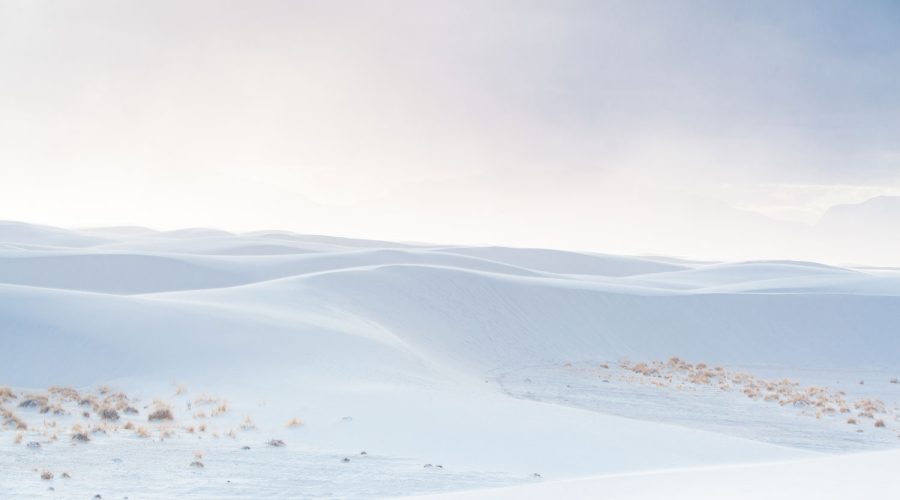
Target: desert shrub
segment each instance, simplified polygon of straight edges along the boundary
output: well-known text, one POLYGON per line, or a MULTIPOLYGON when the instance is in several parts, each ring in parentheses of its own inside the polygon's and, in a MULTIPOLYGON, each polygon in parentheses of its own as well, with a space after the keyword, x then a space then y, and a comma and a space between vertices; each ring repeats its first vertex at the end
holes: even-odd
POLYGON ((216 408, 211 411, 211 416, 214 417, 221 415, 229 411, 230 407, 227 401, 222 401, 216 408))
POLYGON ((301 426, 303 425, 303 421, 300 419, 296 417, 293 418, 287 422, 287 427, 289 428, 301 426))
POLYGON ((67 401, 79 401, 80 397, 79 393, 73 388, 67 387, 52 386, 48 389, 48 393, 49 393, 67 401))
POLYGON ((173 420, 173 414, 169 408, 158 408, 148 415, 148 421, 154 421, 173 420))
POLYGON ((99 415, 103 420, 112 421, 116 421, 120 419, 118 412, 112 408, 107 407, 103 408, 99 411, 99 415))
POLYGON ((48 399, 46 396, 36 395, 29 395, 24 400, 20 402, 18 406, 21 408, 42 408, 47 407, 48 403, 48 399))

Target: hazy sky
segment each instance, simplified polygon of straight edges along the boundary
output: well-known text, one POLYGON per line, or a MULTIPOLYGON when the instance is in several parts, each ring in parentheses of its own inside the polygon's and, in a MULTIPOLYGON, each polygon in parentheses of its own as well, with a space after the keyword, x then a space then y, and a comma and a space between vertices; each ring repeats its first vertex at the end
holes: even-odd
POLYGON ((703 236, 770 218, 812 224, 830 205, 900 193, 900 6, 897 2, 530 1, 72 1, 0 0, 0 218, 73 226, 135 224, 166 228, 202 225, 237 230, 280 228, 306 232, 431 241, 532 245, 612 251, 699 254, 703 236))

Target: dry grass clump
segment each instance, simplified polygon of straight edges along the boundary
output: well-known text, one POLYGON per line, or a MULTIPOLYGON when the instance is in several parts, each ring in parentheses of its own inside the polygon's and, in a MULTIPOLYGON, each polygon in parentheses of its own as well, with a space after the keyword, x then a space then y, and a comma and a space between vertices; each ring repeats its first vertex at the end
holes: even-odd
POLYGON ((857 410, 857 418, 875 418, 879 414, 886 414, 885 403, 876 399, 862 399, 851 405, 847 400, 844 392, 816 386, 802 387, 799 383, 786 378, 779 380, 765 380, 744 372, 731 372, 720 366, 711 367, 705 363, 692 364, 678 357, 672 357, 666 361, 638 362, 623 360, 618 365, 627 372, 623 378, 625 382, 633 383, 637 382, 664 388, 674 388, 678 390, 695 387, 708 386, 724 391, 739 391, 750 399, 809 409, 813 410, 803 414, 821 417, 851 413, 851 406, 857 410))
POLYGON ((24 438, 24 432, 22 431, 18 431, 15 436, 14 439, 14 443, 17 444, 21 444, 24 438))
POLYGON ((217 404, 220 400, 220 398, 214 396, 206 395, 200 395, 193 400, 193 405, 210 405, 217 404))
POLYGON ((54 478, 54 474, 51 471, 45 470, 43 471, 42 471, 40 476, 42 480, 51 480, 54 478))
POLYGON ((241 429, 246 431, 255 429, 256 427, 252 420, 250 416, 248 415, 241 424, 240 427, 241 429))
POLYGON ((880 400, 872 398, 862 399, 858 400, 854 403, 854 407, 859 411, 859 415, 874 419, 874 414, 879 413, 885 413, 885 404, 880 400))
POLYGON ((222 401, 216 408, 211 411, 211 416, 214 417, 219 416, 223 414, 228 412, 230 408, 227 401, 222 401))
POLYGON ((114 408, 119 411, 124 411, 125 409, 130 407, 129 398, 125 393, 120 392, 106 395, 99 404, 94 407, 95 412, 104 407, 114 408))
POLYGON ((20 402, 18 406, 21 408, 43 408, 48 406, 48 400, 47 396, 42 395, 38 395, 30 394, 32 395, 25 396, 24 400, 20 402))
POLYGON ((186 385, 182 384, 178 384, 176 387, 176 395, 179 396, 184 395, 187 391, 188 390, 186 385))
POLYGON ((78 442, 85 443, 91 440, 89 435, 86 431, 82 429, 80 425, 75 424, 72 429, 73 433, 71 438, 73 442, 78 442))
POLYGON ((144 426, 140 426, 135 429, 135 433, 138 437, 143 438, 148 438, 151 436, 150 432, 148 428, 144 426))
POLYGON ((12 399, 17 399, 17 397, 10 387, 6 386, 2 386, 0 389, 0 402, 5 402, 12 399))
POLYGON ((148 416, 148 421, 170 421, 174 419, 174 417, 170 407, 164 402, 158 400, 154 402, 154 409, 148 416))
POLYGON ((883 419, 879 419, 874 422, 874 426, 877 428, 884 428, 887 426, 886 425, 883 419))
POLYGON ((287 423, 287 427, 290 428, 301 426, 304 424, 302 420, 296 417, 291 418, 287 423))
POLYGON ((204 419, 208 418, 207 414, 203 411, 202 410, 194 413, 193 418, 196 419, 204 419))
POLYGON ((66 401, 79 401, 80 397, 79 393, 75 389, 68 387, 53 386, 48 389, 48 393, 55 396, 59 399, 66 401))
POLYGON ((128 430, 134 430, 135 428, 135 426, 133 422, 130 421, 125 424, 124 423, 123 429, 128 430))
POLYGON ((9 410, 4 407, 0 407, 0 417, 2 417, 4 426, 11 426, 17 430, 27 430, 28 427, 26 422, 13 412, 9 410))
POLYGON ((108 421, 117 421, 120 417, 118 412, 113 408, 109 407, 105 407, 100 409, 98 413, 101 419, 108 421))

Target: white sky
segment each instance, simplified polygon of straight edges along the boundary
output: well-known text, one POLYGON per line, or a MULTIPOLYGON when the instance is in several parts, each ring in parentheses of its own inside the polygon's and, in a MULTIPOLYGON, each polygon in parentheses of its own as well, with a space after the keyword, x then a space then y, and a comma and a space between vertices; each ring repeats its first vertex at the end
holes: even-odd
POLYGON ((900 192, 900 7, 890 2, 810 2, 626 1, 357 1, 0 1, 0 218, 72 226, 131 224, 162 228, 209 226, 240 231, 265 228, 394 239, 543 246, 617 252, 731 257, 801 255, 793 246, 767 247, 764 240, 794 227, 760 217, 813 224, 829 206, 900 192))

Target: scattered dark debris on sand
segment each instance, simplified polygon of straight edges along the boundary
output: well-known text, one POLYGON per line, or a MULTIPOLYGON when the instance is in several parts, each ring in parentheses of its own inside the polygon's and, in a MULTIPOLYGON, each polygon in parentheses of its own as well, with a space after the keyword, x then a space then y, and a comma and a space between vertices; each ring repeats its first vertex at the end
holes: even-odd
POLYGON ((190 466, 196 468, 203 468, 206 466, 200 461, 194 461, 192 462, 191 462, 190 466))
POLYGON ((27 448, 36 449, 42 448, 40 443, 35 441, 32 441, 27 443, 27 448))
POLYGON ((72 435, 72 441, 79 442, 89 442, 90 438, 86 432, 77 432, 72 435))

